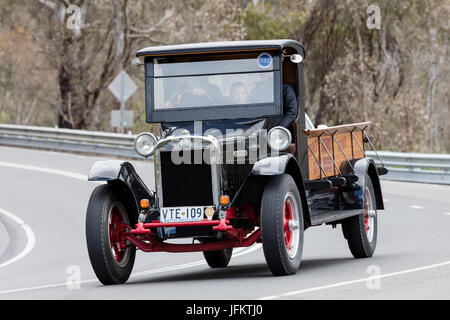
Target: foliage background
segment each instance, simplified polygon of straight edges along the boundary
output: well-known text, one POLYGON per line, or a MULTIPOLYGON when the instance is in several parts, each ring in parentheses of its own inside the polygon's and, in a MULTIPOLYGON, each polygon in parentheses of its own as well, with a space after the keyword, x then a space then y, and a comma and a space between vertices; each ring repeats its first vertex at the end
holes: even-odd
POLYGON ((449 66, 448 62, 450 2, 445 0, 401 0, 397 1, 379 0, 375 2, 363 0, 254 0, 167 0, 163 2, 152 0, 0 0, 0 123, 9 123, 110 131, 109 112, 120 107, 106 86, 124 68, 139 86, 139 90, 127 103, 127 108, 135 111, 135 125, 130 131, 157 130, 157 126, 146 125, 144 114, 144 88, 142 72, 131 69, 130 62, 137 50, 152 45, 228 40, 293 38, 303 43, 307 49, 306 76, 306 105, 308 113, 316 124, 334 125, 353 122, 374 121, 370 134, 379 149, 397 151, 450 152, 449 66), (381 8, 381 29, 368 29, 366 23, 369 16, 366 10, 373 3, 381 8), (78 31, 66 28, 72 14, 67 10, 71 4, 81 7, 82 28, 78 31))

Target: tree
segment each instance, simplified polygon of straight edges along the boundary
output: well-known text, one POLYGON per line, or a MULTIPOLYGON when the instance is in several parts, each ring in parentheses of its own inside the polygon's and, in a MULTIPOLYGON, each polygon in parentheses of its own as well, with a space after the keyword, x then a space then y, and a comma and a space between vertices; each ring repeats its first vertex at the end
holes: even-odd
POLYGON ((300 1, 267 0, 264 11, 252 4, 248 5, 244 16, 249 39, 290 38, 298 39, 306 47, 307 59, 305 66, 306 108, 316 125, 323 123, 330 125, 370 120, 374 124, 369 131, 379 148, 403 151, 441 151, 450 134, 450 130, 446 122, 449 113, 448 94, 444 84, 448 78, 448 64, 444 63, 448 50, 448 27, 449 3, 442 0, 431 2, 421 0, 403 1, 377 1, 381 14, 380 29, 369 29, 366 24, 369 17, 367 10, 373 3, 367 0, 340 1, 334 0, 300 1))
POLYGON ((216 0, 202 1, 168 1, 164 3, 153 1, 137 1, 132 3, 126 0, 99 0, 94 2, 81 0, 69 2, 64 0, 34 0, 33 5, 29 7, 36 19, 44 24, 43 29, 36 32, 43 50, 57 71, 60 100, 58 110, 59 116, 58 127, 77 128, 99 128, 101 121, 100 115, 105 113, 105 103, 113 104, 117 103, 103 96, 106 87, 119 71, 127 68, 132 56, 142 45, 165 44, 198 40, 210 41, 221 38, 242 38, 239 21, 239 7, 232 2, 224 2, 216 0), (217 28, 210 28, 215 23, 217 28))

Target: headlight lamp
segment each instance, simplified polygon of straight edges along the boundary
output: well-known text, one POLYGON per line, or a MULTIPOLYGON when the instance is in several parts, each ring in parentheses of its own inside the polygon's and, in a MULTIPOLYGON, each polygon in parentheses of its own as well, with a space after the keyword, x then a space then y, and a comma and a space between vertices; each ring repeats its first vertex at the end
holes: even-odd
POLYGON ((282 151, 286 150, 289 146, 292 140, 292 138, 291 134, 289 130, 283 127, 279 126, 278 126, 271 129, 268 134, 268 144, 272 150, 278 151, 282 151))
POLYGON ((157 143, 157 138, 151 133, 145 132, 140 134, 136 137, 134 146, 137 153, 142 156, 144 157, 148 157, 152 155, 155 147, 157 143))

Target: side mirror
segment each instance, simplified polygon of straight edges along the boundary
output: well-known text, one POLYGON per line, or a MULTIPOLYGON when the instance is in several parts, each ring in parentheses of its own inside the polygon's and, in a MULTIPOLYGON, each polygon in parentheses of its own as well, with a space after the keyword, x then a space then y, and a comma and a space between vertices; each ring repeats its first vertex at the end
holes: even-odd
POLYGON ((131 63, 133 68, 136 69, 140 69, 138 68, 144 64, 144 62, 142 60, 136 57, 136 58, 133 59, 131 63))
POLYGON ((289 56, 291 57, 290 58, 291 62, 292 62, 297 64, 302 62, 303 60, 303 59, 302 55, 298 54, 293 54, 289 56))

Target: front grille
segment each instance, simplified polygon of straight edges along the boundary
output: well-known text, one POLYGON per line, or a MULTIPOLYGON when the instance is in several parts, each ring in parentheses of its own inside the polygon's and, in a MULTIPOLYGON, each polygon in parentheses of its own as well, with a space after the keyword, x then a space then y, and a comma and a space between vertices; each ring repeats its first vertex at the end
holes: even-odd
POLYGON ((194 160, 194 151, 189 151, 180 151, 180 157, 186 156, 182 152, 190 152, 191 164, 181 163, 183 164, 175 164, 171 158, 171 152, 160 152, 160 171, 162 183, 163 207, 191 206, 214 205, 212 188, 211 165, 202 162, 201 164, 193 164, 194 160))
POLYGON ((252 164, 228 164, 224 167, 226 171, 223 175, 227 177, 227 188, 226 190, 230 197, 233 199, 239 189, 243 184, 246 178, 250 173, 253 166, 252 164))

